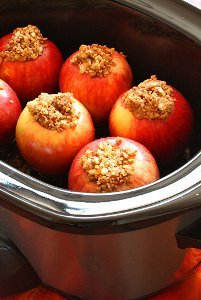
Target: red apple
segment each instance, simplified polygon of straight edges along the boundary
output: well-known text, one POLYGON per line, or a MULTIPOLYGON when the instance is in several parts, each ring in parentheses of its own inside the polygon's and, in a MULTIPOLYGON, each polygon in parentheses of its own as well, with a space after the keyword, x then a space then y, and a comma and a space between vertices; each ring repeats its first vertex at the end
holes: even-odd
POLYGON ((65 62, 61 70, 60 77, 60 90, 63 92, 67 91, 72 92, 77 99, 82 102, 91 114, 92 118, 96 123, 100 123, 106 120, 109 116, 110 111, 115 101, 120 95, 131 87, 132 83, 132 72, 130 67, 123 54, 119 53, 112 48, 111 49, 97 44, 93 44, 90 46, 82 45, 79 50, 70 56, 65 62))
POLYGON ((158 162, 166 162, 177 156, 180 152, 184 150, 188 143, 193 129, 193 115, 192 110, 189 104, 182 94, 175 89, 166 84, 166 82, 157 79, 155 75, 132 89, 121 95, 113 107, 110 115, 109 122, 110 134, 113 136, 120 136, 132 139, 141 143, 149 149, 158 162))
POLYGON ((18 118, 22 110, 20 102, 16 94, 10 86, 2 80, 0 78, 0 148, 6 146, 15 139, 14 138, 15 134, 15 130, 18 118))
POLYGON ((18 28, 12 33, 5 36, 0 39, 0 78, 7 82, 16 92, 22 104, 25 104, 27 101, 32 100, 42 92, 52 93, 58 88, 58 79, 63 60, 61 52, 54 43, 44 38, 36 26, 29 25, 25 27, 18 28))
POLYGON ((91 117, 86 108, 69 93, 50 94, 42 93, 39 97, 34 100, 27 103, 18 120, 16 128, 16 141, 19 149, 23 157, 32 168, 41 173, 47 175, 63 174, 65 172, 75 156, 82 147, 94 139, 95 132, 91 117))
POLYGON ((98 139, 90 143, 80 150, 73 161, 70 170, 68 178, 68 189, 80 192, 91 192, 95 193, 100 192, 109 192, 126 190, 136 188, 150 183, 159 179, 159 171, 154 158, 150 152, 141 144, 128 139, 117 137, 108 137, 106 138, 98 139))

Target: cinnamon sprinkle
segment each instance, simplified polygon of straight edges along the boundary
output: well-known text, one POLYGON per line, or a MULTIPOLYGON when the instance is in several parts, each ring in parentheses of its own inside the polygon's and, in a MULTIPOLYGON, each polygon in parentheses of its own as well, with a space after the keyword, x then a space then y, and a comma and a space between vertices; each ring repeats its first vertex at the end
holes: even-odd
POLYGON ((146 119, 155 120, 153 119, 165 120, 169 116, 174 105, 175 100, 173 97, 173 89, 164 81, 158 80, 156 76, 152 74, 151 78, 144 81, 137 86, 128 91, 125 95, 124 101, 128 109, 139 119, 146 119))
POLYGON ((76 127, 78 121, 80 116, 80 112, 77 112, 74 106, 75 102, 75 99, 71 93, 64 93, 52 94, 42 93, 38 97, 32 101, 28 102, 27 105, 28 109, 38 123, 44 127, 50 130, 54 130, 61 131, 67 128, 72 128, 76 127))
POLYGON ((0 53, 0 57, 3 59, 7 61, 18 61, 23 62, 27 61, 34 60, 43 53, 43 51, 46 46, 45 44, 46 38, 43 38, 43 37, 40 31, 37 27, 32 25, 29 25, 25 27, 20 27, 15 29, 11 37, 4 50, 0 53))
POLYGON ((83 169, 87 174, 89 180, 95 182, 97 185, 97 192, 111 192, 118 188, 118 186, 125 184, 130 182, 131 176, 134 172, 134 165, 135 157, 137 152, 125 147, 122 149, 119 148, 122 142, 122 138, 116 138, 115 142, 108 141, 104 141, 100 142, 96 150, 87 150, 81 158, 81 162, 83 169))
POLYGON ((80 73, 84 74, 84 73, 89 75, 91 77, 106 77, 110 74, 111 70, 112 67, 115 66, 112 56, 115 51, 115 49, 114 48, 110 48, 96 44, 91 44, 93 45, 81 45, 77 54, 75 54, 71 60, 72 63, 78 65, 79 67, 80 73))

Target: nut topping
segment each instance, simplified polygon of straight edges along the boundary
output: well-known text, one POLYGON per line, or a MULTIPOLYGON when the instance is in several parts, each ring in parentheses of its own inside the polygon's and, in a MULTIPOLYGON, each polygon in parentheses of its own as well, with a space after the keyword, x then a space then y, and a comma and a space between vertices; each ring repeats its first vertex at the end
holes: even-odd
POLYGON ((122 185, 130 182, 131 176, 134 172, 134 165, 135 157, 137 152, 133 150, 132 151, 129 147, 125 147, 122 149, 119 148, 122 142, 122 138, 116 138, 115 142, 107 141, 103 141, 98 144, 98 148, 95 150, 87 150, 81 158, 81 162, 83 169, 87 174, 90 181, 96 182, 98 192, 111 192, 118 188, 119 185, 122 185))
POLYGON ((71 60, 71 62, 79 66, 80 72, 81 74, 85 73, 89 75, 91 77, 106 77, 110 74, 111 70, 111 68, 116 65, 113 61, 112 56, 115 50, 114 48, 110 48, 96 44, 93 44, 89 46, 85 45, 81 45, 77 54, 75 54, 71 60))
POLYGON ((35 119, 37 121, 44 127, 50 130, 54 130, 61 131, 65 129, 70 127, 72 128, 76 127, 78 121, 80 116, 80 112, 77 112, 74 106, 75 99, 71 93, 64 93, 52 94, 42 93, 38 97, 32 101, 28 102, 27 105, 28 109, 35 119))
POLYGON ((175 100, 173 97, 173 89, 168 85, 167 85, 165 81, 158 80, 156 76, 152 74, 151 78, 144 81, 137 86, 128 91, 125 96, 124 101, 128 109, 139 119, 146 119, 155 120, 153 119, 165 120, 169 116, 174 105, 175 100))
POLYGON ((43 37, 40 31, 37 27, 32 25, 29 25, 25 27, 20 27, 15 29, 11 37, 4 50, 0 53, 0 57, 6 60, 7 61, 18 61, 23 62, 31 60, 34 60, 43 53, 44 47, 46 46, 45 43, 46 38, 43 38, 43 37))

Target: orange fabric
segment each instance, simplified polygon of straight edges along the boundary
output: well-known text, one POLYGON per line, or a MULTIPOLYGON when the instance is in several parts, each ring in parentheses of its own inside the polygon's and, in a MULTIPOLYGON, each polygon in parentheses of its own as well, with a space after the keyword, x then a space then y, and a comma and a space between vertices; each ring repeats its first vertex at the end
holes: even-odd
POLYGON ((38 287, 22 294, 20 294, 15 296, 7 297, 0 298, 2 300, 65 300, 67 299, 59 295, 54 292, 47 289, 41 286, 38 287))
MULTIPOLYGON (((148 300, 201 300, 201 250, 193 249, 188 249, 184 258, 179 268, 175 274, 174 279, 182 281, 179 285, 175 285, 175 286, 163 292, 159 295, 154 297, 149 298, 148 300), (186 276, 186 280, 181 280, 186 276)), ((64 300, 67 299, 57 294, 56 293, 41 286, 22 294, 9 297, 0 298, 0 300, 64 300)))

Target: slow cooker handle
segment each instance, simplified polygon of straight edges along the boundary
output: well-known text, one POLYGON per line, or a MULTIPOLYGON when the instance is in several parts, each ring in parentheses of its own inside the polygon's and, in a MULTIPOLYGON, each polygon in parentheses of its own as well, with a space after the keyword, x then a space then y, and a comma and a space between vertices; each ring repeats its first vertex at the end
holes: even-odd
POLYGON ((201 249, 201 218, 200 218, 187 227, 176 233, 176 237, 177 243, 179 248, 183 249, 188 248, 194 248, 201 249))

